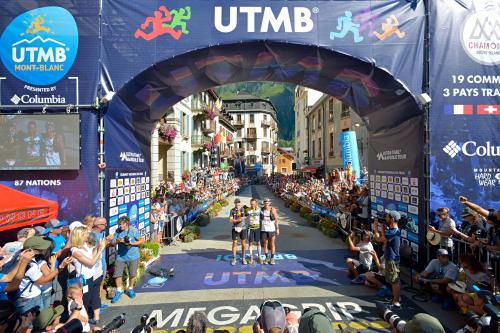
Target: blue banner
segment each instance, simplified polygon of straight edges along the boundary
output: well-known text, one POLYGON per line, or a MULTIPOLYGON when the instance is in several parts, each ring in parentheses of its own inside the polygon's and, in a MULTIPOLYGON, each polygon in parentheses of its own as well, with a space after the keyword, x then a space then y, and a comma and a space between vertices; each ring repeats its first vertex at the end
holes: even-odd
POLYGON ((359 180, 361 173, 357 142, 356 136, 356 132, 352 131, 341 132, 340 143, 342 151, 342 156, 343 166, 344 170, 347 170, 350 163, 352 177, 356 176, 355 177, 357 183, 359 183, 359 180))

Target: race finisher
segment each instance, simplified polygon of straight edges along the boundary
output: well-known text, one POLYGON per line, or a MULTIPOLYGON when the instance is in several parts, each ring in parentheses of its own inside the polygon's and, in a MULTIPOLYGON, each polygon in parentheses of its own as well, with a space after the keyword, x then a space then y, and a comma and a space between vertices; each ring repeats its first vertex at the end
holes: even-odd
POLYGON ((237 197, 234 202, 235 207, 231 209, 230 214, 229 220, 232 225, 232 251, 233 257, 230 265, 236 265, 237 260, 236 256, 237 248, 237 243, 238 237, 241 241, 241 248, 242 264, 246 266, 247 262, 245 257, 246 243, 246 235, 247 235, 245 223, 245 213, 244 209, 241 205, 241 200, 237 197))
POLYGON ((261 223, 261 237, 264 249, 265 258, 264 264, 275 265, 275 242, 276 238, 279 234, 279 228, 278 215, 275 208, 271 207, 270 199, 265 198, 263 202, 263 207, 261 211, 260 217, 261 223), (269 245, 271 249, 271 256, 272 257, 268 258, 269 245))
POLYGON ((260 218, 261 210, 258 206, 256 198, 252 198, 250 202, 250 208, 247 213, 248 217, 248 236, 249 258, 249 264, 253 264, 254 260, 252 250, 252 243, 256 244, 258 254, 257 261, 260 264, 264 264, 261 256, 261 252, 260 235, 261 231, 260 224, 260 218))

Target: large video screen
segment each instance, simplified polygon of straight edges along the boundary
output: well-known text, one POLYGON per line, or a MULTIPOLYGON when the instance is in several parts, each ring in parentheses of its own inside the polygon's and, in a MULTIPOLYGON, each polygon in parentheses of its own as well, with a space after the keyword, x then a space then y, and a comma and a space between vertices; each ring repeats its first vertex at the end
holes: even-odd
POLYGON ((80 165, 80 127, 78 114, 42 114, 32 115, 20 114, 18 115, 0 115, 0 170, 78 170, 80 165))

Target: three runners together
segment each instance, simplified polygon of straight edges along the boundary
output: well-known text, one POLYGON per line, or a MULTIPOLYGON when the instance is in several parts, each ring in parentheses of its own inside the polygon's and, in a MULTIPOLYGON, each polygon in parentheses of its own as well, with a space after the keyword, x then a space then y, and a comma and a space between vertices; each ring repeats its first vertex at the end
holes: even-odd
POLYGON ((232 251, 233 257, 231 261, 231 265, 236 265, 237 261, 237 242, 239 238, 241 242, 241 260, 243 265, 254 263, 252 244, 256 245, 257 251, 257 262, 260 264, 266 264, 275 265, 276 238, 279 234, 279 224, 277 211, 271 204, 268 198, 264 199, 262 208, 258 206, 257 200, 253 197, 250 202, 250 207, 245 213, 245 209, 241 204, 241 200, 237 197, 234 202, 236 206, 231 209, 229 220, 232 225, 232 251), (249 256, 249 260, 246 259, 246 249, 248 239, 249 256), (264 250, 264 259, 262 256, 261 245, 264 250), (272 252, 269 258, 269 248, 272 252))

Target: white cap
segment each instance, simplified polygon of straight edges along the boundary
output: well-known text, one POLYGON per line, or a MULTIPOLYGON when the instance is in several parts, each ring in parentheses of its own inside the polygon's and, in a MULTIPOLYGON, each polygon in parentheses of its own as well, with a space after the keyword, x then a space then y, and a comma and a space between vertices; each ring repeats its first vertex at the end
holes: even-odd
POLYGON ((85 226, 82 222, 78 221, 76 221, 72 222, 69 226, 69 230, 72 231, 76 228, 79 227, 85 227, 85 226))
POLYGON ((22 242, 16 241, 18 242, 10 242, 5 244, 2 249, 4 249, 3 250, 7 256, 10 256, 14 254, 21 249, 22 249, 22 242))

